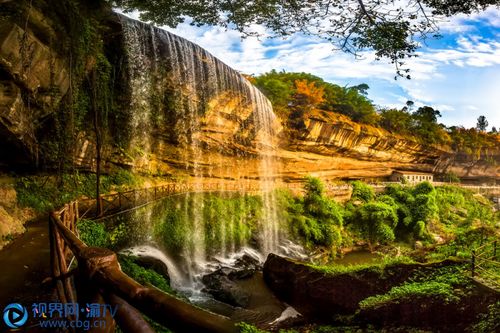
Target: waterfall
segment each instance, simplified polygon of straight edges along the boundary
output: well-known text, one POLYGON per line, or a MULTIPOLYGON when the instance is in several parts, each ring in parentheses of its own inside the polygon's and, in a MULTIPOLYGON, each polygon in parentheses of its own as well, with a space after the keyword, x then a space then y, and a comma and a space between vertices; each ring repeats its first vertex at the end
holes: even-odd
MULTIPOLYGON (((261 254, 265 257, 268 253, 279 251, 279 230, 274 191, 277 176, 276 147, 276 127, 278 123, 268 99, 243 76, 197 45, 164 30, 120 16, 123 28, 124 46, 126 50, 126 68, 130 91, 129 116, 130 137, 128 151, 134 159, 134 167, 151 168, 150 157, 161 155, 162 151, 168 150, 169 157, 175 156, 186 179, 198 188, 208 182, 218 182, 218 188, 225 189, 229 180, 240 183, 254 182, 259 184, 263 200, 263 211, 259 239, 261 254), (250 162, 258 170, 247 173, 239 171, 250 162), (225 151, 226 146, 233 148, 232 156, 225 151), (248 148, 242 151, 238 146, 248 148)), ((180 255, 185 259, 185 268, 193 283, 207 259, 206 239, 208 228, 203 218, 204 194, 186 195, 182 214, 190 217, 190 237, 185 242, 180 255)), ((219 257, 229 257, 243 245, 232 237, 236 230, 241 230, 243 221, 232 218, 228 225, 223 224, 218 231, 220 235, 219 257)))

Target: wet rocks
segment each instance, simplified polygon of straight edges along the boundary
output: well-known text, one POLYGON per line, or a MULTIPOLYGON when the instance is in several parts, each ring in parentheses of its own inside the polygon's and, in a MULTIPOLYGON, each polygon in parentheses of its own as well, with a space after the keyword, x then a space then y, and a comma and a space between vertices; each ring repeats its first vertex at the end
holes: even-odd
POLYGON ((246 279, 252 277, 256 271, 260 269, 260 263, 258 259, 248 254, 244 254, 243 256, 237 259, 232 267, 221 267, 209 274, 203 276, 202 281, 205 286, 204 291, 212 295, 217 300, 234 306, 245 307, 248 305, 250 298, 250 294, 237 284, 236 281, 246 279))
POLYGON ((270 254, 263 268, 264 278, 267 284, 279 298, 296 308, 302 315, 330 320, 334 315, 341 314, 349 315, 359 310, 359 302, 370 296, 387 293, 393 286, 401 284, 417 271, 431 270, 439 265, 452 265, 457 264, 450 260, 432 265, 416 264, 401 264, 383 268, 375 266, 349 272, 332 274, 324 272, 308 265, 289 259, 272 254, 270 254))
POLYGON ((241 288, 233 281, 229 277, 228 271, 224 269, 220 269, 207 275, 203 276, 202 280, 205 286, 204 291, 210 294, 217 300, 234 306, 243 307, 247 306, 250 298, 250 294, 241 288))

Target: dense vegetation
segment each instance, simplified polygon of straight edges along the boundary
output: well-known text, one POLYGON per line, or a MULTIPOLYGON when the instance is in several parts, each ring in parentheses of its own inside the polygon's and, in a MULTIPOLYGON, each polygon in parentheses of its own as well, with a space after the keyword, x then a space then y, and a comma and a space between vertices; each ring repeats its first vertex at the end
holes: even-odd
POLYGON ((153 216, 160 219, 159 223, 155 223, 153 232, 157 240, 172 253, 179 253, 184 247, 192 247, 191 243, 198 240, 192 235, 197 223, 204 223, 205 234, 202 235, 205 246, 208 253, 224 252, 232 246, 238 247, 248 243, 260 224, 262 216, 262 200, 259 196, 232 194, 222 196, 215 194, 194 194, 184 196, 168 198, 164 200, 153 209, 153 216))
MULTIPOLYGON (((92 173, 80 173, 76 172, 71 174, 65 173, 57 176, 49 175, 26 176, 17 178, 15 187, 19 204, 24 207, 30 207, 41 213, 56 209, 73 200, 83 196, 88 197, 95 197, 95 193, 96 175, 92 173)), ((113 190, 122 190, 135 187, 140 186, 143 181, 141 177, 135 175, 130 172, 123 169, 118 169, 117 171, 109 175, 101 177, 101 186, 103 192, 109 192, 113 190)))
POLYGON ((364 242, 372 249, 379 244, 391 244, 396 241, 411 247, 416 240, 427 246, 446 241, 448 245, 439 246, 437 252, 433 253, 434 258, 443 258, 447 255, 470 255, 470 249, 483 239, 494 235, 495 225, 500 219, 499 213, 494 211, 492 203, 468 190, 455 186, 435 187, 426 181, 413 186, 390 184, 383 193, 375 194, 371 187, 359 181, 352 182, 353 193, 351 198, 343 207, 326 195, 320 180, 308 177, 304 197, 294 197, 281 191, 280 204, 284 212, 284 218, 288 221, 292 235, 301 240, 309 248, 320 246, 330 249, 334 253, 340 248, 360 241, 364 242), (446 246, 453 246, 456 251, 452 251, 446 246))

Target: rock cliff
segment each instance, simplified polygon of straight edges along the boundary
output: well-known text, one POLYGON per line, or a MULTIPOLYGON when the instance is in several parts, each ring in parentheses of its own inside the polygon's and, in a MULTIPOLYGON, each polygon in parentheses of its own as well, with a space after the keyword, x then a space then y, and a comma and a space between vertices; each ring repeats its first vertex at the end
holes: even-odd
MULTIPOLYGON (((355 123, 343 116, 315 110, 305 121, 306 129, 295 135, 288 135, 270 109, 268 100, 239 74, 201 48, 174 35, 112 14, 110 9, 100 8, 98 38, 103 44, 103 53, 112 68, 111 91, 112 105, 106 114, 102 153, 105 170, 120 166, 155 175, 168 175, 178 178, 195 176, 222 179, 257 179, 264 177, 294 181, 311 174, 327 179, 387 177, 396 168, 440 173, 452 171, 461 176, 499 178, 500 145, 479 159, 441 147, 428 147, 380 129, 355 123)), ((82 114, 82 127, 67 127, 75 121, 70 116, 60 117, 62 105, 71 103, 76 91, 90 91, 87 80, 81 80, 75 85, 72 53, 60 43, 82 36, 72 36, 65 28, 67 18, 51 12, 51 8, 61 7, 67 0, 46 0, 31 8, 29 1, 2 1, 0 27, 0 139, 4 144, 0 153, 0 166, 11 170, 22 167, 55 169, 63 157, 81 169, 91 170, 95 168, 95 136, 91 111, 82 114), (62 142, 72 148, 64 153, 54 154, 62 142), (67 142, 58 132, 71 135, 67 142)), ((87 55, 78 75, 88 78, 96 66, 97 55, 87 55)), ((78 102, 82 108, 91 109, 91 96, 78 102)), ((86 13, 94 10, 82 2, 79 9, 86 13)))

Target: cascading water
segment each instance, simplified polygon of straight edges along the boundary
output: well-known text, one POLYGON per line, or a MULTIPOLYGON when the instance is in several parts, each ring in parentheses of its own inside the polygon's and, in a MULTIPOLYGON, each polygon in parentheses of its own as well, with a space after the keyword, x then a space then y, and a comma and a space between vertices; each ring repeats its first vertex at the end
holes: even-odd
MULTIPOLYGON (((275 183, 278 173, 275 158, 276 141, 275 128, 277 121, 269 101, 264 95, 241 75, 197 45, 166 31, 121 16, 127 58, 126 63, 130 92, 130 130, 131 137, 129 150, 135 158, 135 166, 147 167, 149 157, 153 154, 160 154, 166 140, 175 152, 188 175, 188 181, 201 189, 204 184, 217 182, 217 188, 225 189, 228 177, 239 183, 253 181, 259 184, 263 204, 258 239, 262 259, 269 253, 281 251, 278 222, 274 192, 275 183), (222 145, 230 140, 235 141, 234 146, 250 146, 258 157, 257 170, 252 176, 237 171, 245 162, 237 161, 230 165, 222 145), (233 128, 222 130, 221 122, 238 117, 233 128), (158 136, 162 136, 163 141, 156 140, 158 136)), ((194 285, 198 276, 206 266, 209 253, 208 246, 217 247, 218 258, 228 258, 244 246, 247 238, 241 236, 245 227, 245 218, 242 214, 228 213, 228 223, 217 224, 216 230, 212 221, 219 217, 207 217, 206 211, 212 208, 204 206, 215 202, 206 193, 187 194, 177 213, 189 222, 189 235, 177 249, 184 262, 182 270, 189 276, 188 283, 194 285)), ((232 209, 242 212, 247 209, 247 199, 243 198, 232 209)))

